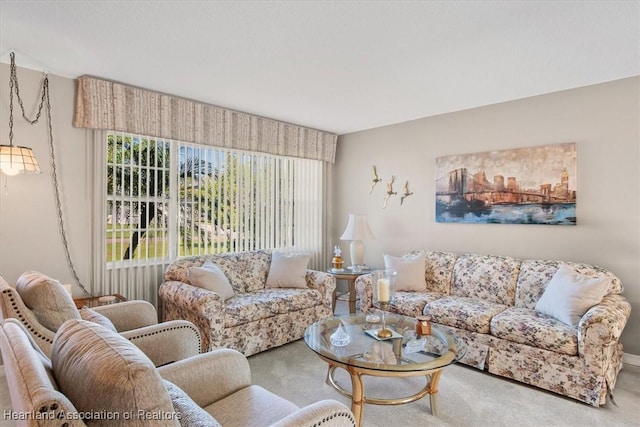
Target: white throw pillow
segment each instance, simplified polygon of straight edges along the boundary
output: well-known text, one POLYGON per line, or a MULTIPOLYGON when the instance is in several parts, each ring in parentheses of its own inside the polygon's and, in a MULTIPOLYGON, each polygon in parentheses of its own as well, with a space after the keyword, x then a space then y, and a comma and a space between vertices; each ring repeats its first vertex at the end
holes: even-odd
POLYGON ((228 279, 220 268, 212 262, 207 261, 200 267, 188 267, 188 277, 191 284, 200 288, 207 289, 220 294, 224 301, 234 296, 234 291, 228 279))
POLYGON ((275 251, 272 254, 270 267, 266 283, 266 288, 307 288, 306 277, 306 271, 310 259, 310 255, 302 253, 286 253, 275 251))
POLYGON ((606 293, 610 279, 603 276, 588 276, 577 273, 572 268, 565 264, 561 264, 547 286, 542 296, 535 306, 536 311, 553 317, 566 324, 577 327, 581 318, 588 309, 600 302, 606 293))
POLYGON ((418 252, 405 255, 401 257, 396 257, 386 254, 384 256, 385 269, 395 270, 397 272, 396 281, 396 290, 405 291, 426 291, 426 282, 425 278, 426 260, 424 252, 418 252))

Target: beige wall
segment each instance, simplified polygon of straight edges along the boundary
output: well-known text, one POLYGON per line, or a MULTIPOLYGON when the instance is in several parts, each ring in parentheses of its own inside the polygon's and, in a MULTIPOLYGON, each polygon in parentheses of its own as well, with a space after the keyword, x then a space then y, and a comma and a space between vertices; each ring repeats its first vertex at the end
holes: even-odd
POLYGON ((366 242, 365 262, 373 266, 383 265, 382 253, 397 255, 416 249, 453 251, 587 262, 609 268, 621 278, 625 286, 625 294, 632 304, 632 314, 623 336, 625 352, 640 356, 640 182, 639 77, 627 79, 398 124, 341 136, 338 141, 337 162, 334 167, 333 218, 331 236, 348 254, 348 242, 338 241, 349 213, 366 213, 377 240, 366 242), (577 226, 470 224, 435 223, 435 200, 434 196, 435 158, 439 156, 576 141, 578 153, 577 226), (386 209, 382 208, 385 185, 392 174, 396 176, 396 189, 400 191, 405 180, 409 180, 412 194, 401 207, 397 196, 393 198, 386 209), (369 196, 370 168, 375 164, 383 180, 369 196))
MULTIPOLYGON (((12 284, 22 272, 30 269, 37 270, 56 278, 65 283, 73 283, 73 277, 68 267, 58 226, 58 218, 52 181, 46 116, 44 110, 38 124, 30 125, 22 118, 20 108, 14 95, 14 145, 28 146, 33 149, 42 170, 41 175, 21 175, 10 177, 0 173, 0 273, 12 284)), ((91 279, 91 183, 87 180, 92 176, 86 131, 72 127, 75 88, 73 80, 50 75, 50 91, 55 149, 58 177, 61 187, 61 198, 71 255, 83 285, 88 287, 91 279)), ((19 88, 28 117, 33 118, 39 102, 42 73, 18 67, 19 88)), ((0 63, 0 139, 3 144, 8 144, 9 93, 9 65, 0 63)), ((75 287, 74 293, 81 295, 79 288, 75 287)))

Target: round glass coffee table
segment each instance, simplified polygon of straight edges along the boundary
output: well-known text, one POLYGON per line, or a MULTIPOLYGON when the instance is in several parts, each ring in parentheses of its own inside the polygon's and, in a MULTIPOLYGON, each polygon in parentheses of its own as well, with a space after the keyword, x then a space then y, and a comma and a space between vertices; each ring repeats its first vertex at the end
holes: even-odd
POLYGON ((352 400, 351 409, 360 426, 364 404, 395 405, 413 402, 429 394, 431 413, 437 415, 436 398, 440 376, 444 368, 456 362, 464 355, 466 348, 458 337, 437 325, 432 324, 430 335, 419 337, 415 336, 415 318, 392 313, 386 313, 386 328, 393 331, 393 337, 386 339, 379 339, 376 333, 381 327, 380 318, 376 319, 375 315, 355 314, 334 317, 316 322, 306 329, 304 337, 307 346, 329 365, 326 381, 339 392, 352 400), (393 377, 403 377, 422 376, 426 377, 426 384, 423 389, 410 396, 395 398, 374 398, 365 396, 362 376, 393 377), (335 368, 342 368, 351 375, 351 392, 338 384, 334 377, 335 368))

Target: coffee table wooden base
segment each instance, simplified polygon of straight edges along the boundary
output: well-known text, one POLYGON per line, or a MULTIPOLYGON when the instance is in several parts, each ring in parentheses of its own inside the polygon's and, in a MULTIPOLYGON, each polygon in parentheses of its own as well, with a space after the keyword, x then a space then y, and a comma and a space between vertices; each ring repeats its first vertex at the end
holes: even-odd
POLYGON ((438 415, 436 398, 438 390, 438 384, 443 367, 434 369, 429 371, 411 371, 399 372, 383 371, 358 367, 337 363, 320 355, 321 358, 329 364, 327 375, 326 382, 331 385, 341 394, 352 399, 352 403, 351 408, 358 426, 360 426, 362 417, 363 407, 365 403, 380 405, 396 405, 408 403, 416 401, 422 398, 428 394, 430 395, 430 406, 432 415, 438 415), (416 393, 406 397, 385 399, 379 398, 370 398, 366 397, 364 391, 363 376, 388 377, 414 377, 425 376, 427 380, 425 387, 416 393), (336 382, 334 375, 336 368, 341 368, 348 372, 351 378, 352 389, 350 393, 336 382))

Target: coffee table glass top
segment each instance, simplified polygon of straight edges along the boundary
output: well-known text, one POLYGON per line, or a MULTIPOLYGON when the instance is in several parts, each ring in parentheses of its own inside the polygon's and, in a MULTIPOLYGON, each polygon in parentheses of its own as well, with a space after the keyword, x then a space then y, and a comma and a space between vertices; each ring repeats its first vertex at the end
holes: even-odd
MULTIPOLYGON (((375 332, 381 327, 381 321, 371 323, 367 320, 377 320, 360 313, 339 316, 319 321, 308 327, 304 336, 305 341, 309 348, 321 356, 340 364, 376 370, 402 372, 425 371, 441 368, 456 362, 464 355, 466 348, 459 338, 438 325, 432 324, 431 334, 423 337, 416 337, 414 332, 415 324, 414 318, 392 313, 386 313, 387 328, 395 332, 391 339, 378 339, 375 332), (349 334, 348 344, 343 346, 333 346, 331 336, 339 329, 349 334)), ((333 342, 338 342, 338 336, 334 336, 333 342)))

